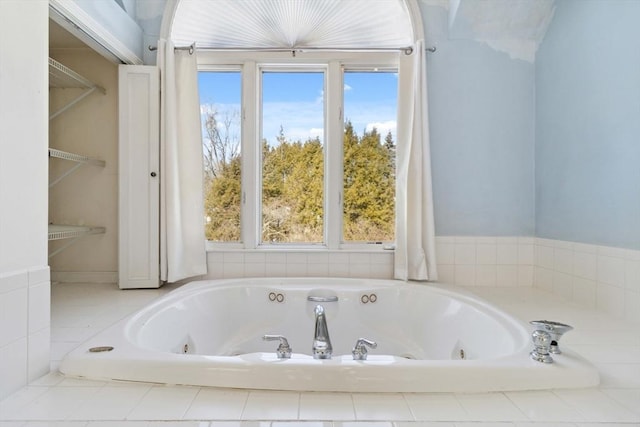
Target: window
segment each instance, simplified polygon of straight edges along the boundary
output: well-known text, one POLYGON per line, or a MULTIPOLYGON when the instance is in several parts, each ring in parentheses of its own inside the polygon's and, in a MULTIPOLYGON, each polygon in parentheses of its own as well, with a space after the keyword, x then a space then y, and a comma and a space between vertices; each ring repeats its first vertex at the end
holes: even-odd
POLYGON ((359 245, 382 248, 382 243, 394 242, 395 208, 395 126, 397 111, 397 52, 351 53, 343 58, 328 58, 325 52, 300 54, 261 52, 248 61, 237 53, 217 52, 199 56, 200 70, 199 74, 203 135, 206 235, 211 244, 234 244, 239 248, 313 247, 334 249, 359 245))
POLYGON ((198 81, 199 85, 203 134, 205 233, 206 240, 217 242, 239 242, 241 238, 241 184, 242 180, 241 161, 241 128, 240 124, 241 94, 241 73, 237 71, 212 71, 208 72, 200 72, 198 81))
POLYGON ((394 241, 395 217, 395 134, 397 103, 397 73, 389 71, 348 71, 344 72, 344 106, 345 126, 343 142, 343 241, 377 243, 394 241))
POLYGON ((261 243, 287 243, 322 244, 324 239, 324 151, 323 147, 324 113, 324 71, 273 71, 263 70, 261 74, 262 148, 261 158, 262 168, 261 210, 262 214, 261 243))

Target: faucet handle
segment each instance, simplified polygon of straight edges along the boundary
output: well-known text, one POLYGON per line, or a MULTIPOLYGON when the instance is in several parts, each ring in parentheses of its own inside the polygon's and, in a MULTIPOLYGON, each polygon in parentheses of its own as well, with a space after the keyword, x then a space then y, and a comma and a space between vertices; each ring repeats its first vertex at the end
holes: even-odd
POLYGON ((356 343, 352 351, 354 361, 355 360, 366 360, 367 356, 367 346, 373 349, 377 348, 377 342, 373 341, 363 338, 359 338, 356 343))
POLYGON ((534 346, 534 350, 529 353, 532 359, 538 362, 547 363, 553 363, 553 359, 550 354, 550 350, 552 343, 552 337, 550 333, 546 331, 542 330, 534 330, 532 334, 532 338, 534 346))
POLYGON ((278 359, 287 359, 291 357, 292 350, 287 340, 284 336, 280 335, 270 335, 268 334, 263 336, 263 340, 268 341, 272 341, 279 340, 280 343, 276 351, 278 359))

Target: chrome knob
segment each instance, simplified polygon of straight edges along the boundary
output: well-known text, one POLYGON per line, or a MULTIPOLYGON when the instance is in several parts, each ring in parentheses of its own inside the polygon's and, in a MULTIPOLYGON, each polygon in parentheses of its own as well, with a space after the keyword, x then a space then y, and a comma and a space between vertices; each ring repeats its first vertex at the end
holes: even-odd
POLYGON ((377 342, 373 341, 363 338, 359 338, 356 343, 352 351, 353 360, 366 360, 368 352, 366 347, 369 347, 373 349, 377 348, 377 342))
POLYGON ((552 340, 549 352, 555 354, 560 354, 562 353, 559 347, 559 341, 563 334, 573 329, 573 327, 569 325, 558 322, 546 320, 536 320, 529 323, 539 330, 543 330, 547 332, 551 335, 551 340, 552 340))
POLYGON ((547 363, 552 363, 553 360, 549 353, 551 345, 552 339, 551 335, 547 332, 542 330, 534 330, 532 334, 532 338, 534 346, 533 352, 532 350, 530 354, 532 359, 538 362, 547 363))
POLYGON ((289 359, 291 356, 292 350, 289 345, 288 341, 284 336, 280 335, 264 335, 262 340, 268 341, 272 341, 279 340, 280 344, 276 350, 277 357, 280 359, 289 359))

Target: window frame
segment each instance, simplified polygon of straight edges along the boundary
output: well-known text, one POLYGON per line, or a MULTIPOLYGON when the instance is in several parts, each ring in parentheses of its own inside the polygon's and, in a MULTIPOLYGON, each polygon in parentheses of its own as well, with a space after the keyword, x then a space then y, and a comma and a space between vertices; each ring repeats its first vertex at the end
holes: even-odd
POLYGON ((395 242, 369 243, 342 241, 343 204, 343 158, 344 106, 343 102, 344 86, 343 75, 344 71, 381 70, 398 71, 400 51, 276 51, 237 51, 203 50, 198 52, 198 71, 241 71, 241 130, 242 176, 241 237, 240 242, 206 242, 207 251, 246 250, 283 251, 302 250, 323 251, 330 250, 380 251, 393 249, 395 242), (324 129, 323 143, 325 148, 324 177, 325 188, 324 203, 324 240, 323 244, 281 243, 261 243, 261 236, 261 144, 261 70, 292 71, 312 71, 325 70, 324 129))

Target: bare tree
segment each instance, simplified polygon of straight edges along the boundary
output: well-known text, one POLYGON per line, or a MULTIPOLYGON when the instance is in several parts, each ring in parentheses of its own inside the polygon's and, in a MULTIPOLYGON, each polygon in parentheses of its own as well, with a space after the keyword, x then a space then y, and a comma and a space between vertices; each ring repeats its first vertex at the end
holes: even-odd
POLYGON ((241 148, 239 131, 240 127, 240 115, 238 111, 219 111, 217 106, 211 104, 203 107, 205 138, 203 145, 203 152, 205 172, 206 176, 211 179, 220 176, 233 159, 240 156, 241 148))

